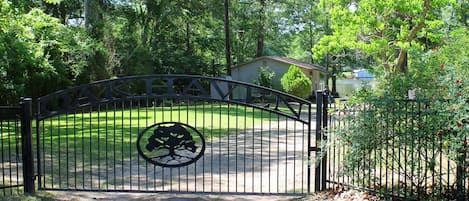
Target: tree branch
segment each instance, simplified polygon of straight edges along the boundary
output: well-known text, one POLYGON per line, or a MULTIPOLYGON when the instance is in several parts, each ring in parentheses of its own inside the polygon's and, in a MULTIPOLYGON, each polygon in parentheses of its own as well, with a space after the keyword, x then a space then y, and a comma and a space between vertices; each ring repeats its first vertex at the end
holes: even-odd
POLYGON ((411 42, 416 37, 418 33, 425 25, 425 20, 427 16, 427 14, 430 8, 430 0, 424 0, 424 6, 422 16, 419 23, 418 23, 416 27, 413 28, 406 41, 409 42, 411 42))
MULTIPOLYGON (((430 8, 430 0, 424 0, 424 6, 422 15, 418 24, 411 31, 406 40, 406 42, 410 42, 415 39, 417 35, 425 25, 425 21, 429 10, 430 8)), ((407 66, 406 62, 407 58, 407 51, 402 49, 401 48, 399 53, 398 60, 398 61, 396 65, 396 69, 399 68, 400 72, 405 73, 407 70, 407 66)))

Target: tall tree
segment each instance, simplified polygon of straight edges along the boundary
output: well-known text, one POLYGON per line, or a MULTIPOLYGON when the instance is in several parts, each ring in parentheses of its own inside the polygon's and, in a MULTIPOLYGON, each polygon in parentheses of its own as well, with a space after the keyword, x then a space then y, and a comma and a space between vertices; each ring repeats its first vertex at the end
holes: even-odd
POLYGON ((229 0, 225 0, 224 3, 224 22, 225 38, 226 64, 227 74, 230 75, 231 75, 231 54, 230 35, 230 25, 229 20, 230 22, 229 11, 229 0))
POLYGON ((94 43, 82 30, 61 24, 59 19, 50 16, 36 8, 32 9, 26 13, 23 13, 12 4, 3 0, 0 4, 0 48, 0 94, 2 94, 1 104, 6 104, 17 103, 19 96, 29 96, 35 98, 70 85, 74 83, 83 72, 86 66, 86 61, 89 57, 94 43))
POLYGON ((440 0, 436 1, 424 0, 413 1, 411 2, 403 0, 384 0, 380 1, 368 0, 362 0, 352 6, 351 1, 343 0, 329 0, 331 20, 332 35, 324 36, 320 41, 312 50, 317 53, 316 60, 322 57, 329 53, 335 54, 344 50, 344 49, 359 50, 365 53, 369 56, 379 65, 379 69, 386 74, 391 73, 405 73, 407 70, 408 50, 413 49, 418 50, 425 44, 425 40, 435 43, 439 42, 438 31, 442 23, 437 17, 439 10, 451 2, 448 0, 440 0))
POLYGON ((260 57, 263 56, 264 48, 264 40, 265 24, 266 10, 265 12, 266 6, 266 0, 258 0, 260 5, 259 14, 258 30, 257 37, 257 46, 256 57, 260 57))

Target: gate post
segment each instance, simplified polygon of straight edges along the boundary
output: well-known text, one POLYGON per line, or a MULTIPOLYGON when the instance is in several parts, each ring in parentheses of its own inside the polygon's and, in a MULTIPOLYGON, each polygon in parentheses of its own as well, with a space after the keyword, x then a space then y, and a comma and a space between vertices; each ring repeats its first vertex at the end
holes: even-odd
POLYGON ((323 91, 317 91, 316 94, 316 150, 319 151, 320 157, 320 161, 317 165, 315 169, 315 191, 321 191, 326 189, 326 181, 327 177, 326 173, 327 165, 327 150, 320 148, 325 143, 327 143, 327 136, 322 132, 327 132, 328 111, 328 102, 329 94, 327 89, 323 91))
MULTIPOLYGON (((327 143, 328 123, 328 110, 329 98, 330 92, 326 89, 325 89, 322 96, 323 100, 322 121, 321 144, 323 144, 327 143)), ((322 164, 321 171, 322 169, 321 176, 322 177, 321 184, 321 190, 325 190, 326 188, 326 183, 327 175, 326 177, 327 161, 327 150, 322 150, 323 154, 322 157, 321 166, 322 164)), ((323 146, 324 148, 327 146, 323 146)))
MULTIPOLYGON (((317 149, 316 154, 316 157, 319 153, 318 154, 317 152, 323 151, 318 148, 321 142, 321 138, 322 122, 321 124, 322 119, 322 115, 323 97, 323 92, 321 91, 317 91, 316 94, 316 135, 315 139, 316 141, 315 145, 317 149)), ((321 171, 321 165, 316 163, 315 172, 315 192, 320 191, 321 189, 321 181, 325 178, 322 178, 321 171)))
POLYGON ((24 192, 28 194, 35 194, 34 175, 34 165, 32 147, 32 102, 31 98, 21 98, 20 102, 21 112, 21 122, 22 152, 23 168, 23 172, 24 192))

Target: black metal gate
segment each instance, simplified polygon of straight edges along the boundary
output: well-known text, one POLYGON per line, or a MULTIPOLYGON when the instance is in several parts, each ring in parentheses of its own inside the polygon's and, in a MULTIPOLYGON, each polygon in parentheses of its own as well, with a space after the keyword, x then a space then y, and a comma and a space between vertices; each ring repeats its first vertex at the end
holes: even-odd
POLYGON ((0 107, 0 170, 1 174, 0 183, 3 183, 0 186, 0 195, 6 195, 17 194, 23 191, 22 165, 21 152, 20 112, 20 107, 0 107))
POLYGON ((34 173, 33 169, 34 165, 32 156, 31 129, 31 99, 22 99, 19 106, 1 106, 0 109, 0 196, 22 194, 23 192, 34 193, 34 173))
POLYGON ((313 184, 315 190, 320 188, 311 182, 314 178, 311 171, 312 163, 312 153, 320 149, 311 146, 319 143, 311 138, 312 128, 311 120, 312 110, 310 102, 278 91, 246 83, 222 79, 199 76, 179 75, 149 75, 122 78, 102 81, 70 88, 39 98, 37 107, 36 128, 38 189, 48 190, 159 192, 255 193, 280 194, 303 194, 309 192, 313 184))

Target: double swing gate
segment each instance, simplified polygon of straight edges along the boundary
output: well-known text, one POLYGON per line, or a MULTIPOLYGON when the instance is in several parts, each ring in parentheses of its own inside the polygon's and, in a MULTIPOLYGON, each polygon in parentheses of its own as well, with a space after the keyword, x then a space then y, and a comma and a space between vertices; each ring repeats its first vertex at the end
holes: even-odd
POLYGON ((38 190, 110 191, 129 192, 172 192, 282 194, 304 194, 322 188, 318 176, 324 172, 316 162, 320 134, 313 135, 312 107, 310 102, 278 91, 242 82, 200 76, 178 75, 145 75, 106 80, 70 88, 38 98, 32 127, 35 161, 28 159, 35 170, 26 170, 34 176, 25 177, 24 183, 33 184, 27 192, 34 192, 35 178, 38 190))

